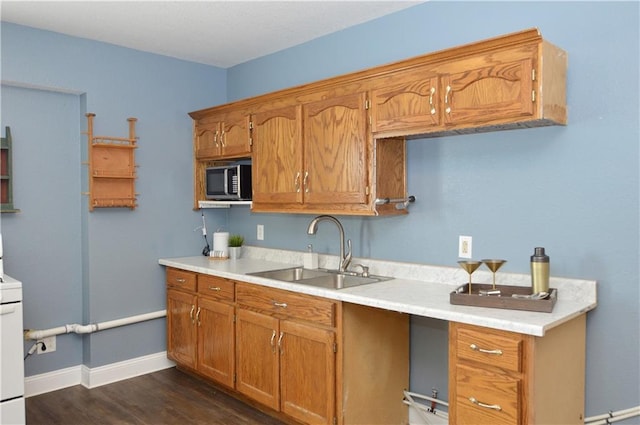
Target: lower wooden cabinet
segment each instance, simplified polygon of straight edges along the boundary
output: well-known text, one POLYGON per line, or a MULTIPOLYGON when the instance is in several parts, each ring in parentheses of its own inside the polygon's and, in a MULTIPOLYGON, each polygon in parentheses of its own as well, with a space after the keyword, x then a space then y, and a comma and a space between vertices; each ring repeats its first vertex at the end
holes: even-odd
POLYGON ((408 424, 408 408, 403 402, 403 390, 409 386, 409 315, 362 306, 175 269, 167 267, 167 349, 169 357, 183 367, 226 387, 232 395, 259 403, 269 413, 297 422, 308 424, 354 425, 358 424, 403 425, 408 424))
POLYGON ((317 306, 320 310, 327 305, 333 310, 334 303, 277 290, 246 285, 239 285, 236 335, 237 347, 237 390, 255 400, 287 415, 303 423, 322 424, 332 424, 336 415, 335 407, 336 389, 336 355, 335 332, 333 328, 302 321, 296 321, 296 300, 312 312, 317 306), (256 304, 256 300, 265 300, 261 311, 269 311, 274 307, 283 310, 273 315, 262 313, 243 308, 243 304, 256 304), (287 310, 291 304, 293 308, 291 315, 287 310))
POLYGON ((544 338, 452 322, 449 326, 449 422, 461 425, 502 425, 555 424, 559 425, 582 424, 584 419, 585 333, 586 329, 585 314, 547 332, 544 338))
POLYGON ((167 269, 167 349, 168 357, 180 365, 196 371, 200 374, 233 389, 235 372, 234 297, 233 282, 226 279, 172 269, 167 269))

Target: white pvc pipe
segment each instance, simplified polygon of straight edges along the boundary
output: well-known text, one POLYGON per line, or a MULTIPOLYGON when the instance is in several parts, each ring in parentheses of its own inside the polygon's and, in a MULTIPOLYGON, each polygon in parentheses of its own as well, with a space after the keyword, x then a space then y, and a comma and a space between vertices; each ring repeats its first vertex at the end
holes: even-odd
POLYGON ((630 418, 636 416, 640 416, 640 406, 635 407, 605 414, 590 417, 585 419, 585 425, 604 425, 619 421, 630 418))
POLYGON ((436 425, 436 423, 444 425, 448 423, 448 413, 435 410, 432 410, 428 407, 416 402, 412 397, 415 397, 437 403, 445 406, 449 406, 447 402, 441 400, 417 393, 406 391, 403 391, 405 400, 402 401, 411 407, 415 408, 421 419, 427 424, 431 424, 436 425))
POLYGON ((109 321, 85 325, 75 324, 68 324, 63 326, 42 330, 29 330, 24 333, 25 340, 39 340, 47 337, 69 333, 85 334, 130 324, 142 322, 166 316, 166 310, 160 310, 155 312, 147 313, 109 321))

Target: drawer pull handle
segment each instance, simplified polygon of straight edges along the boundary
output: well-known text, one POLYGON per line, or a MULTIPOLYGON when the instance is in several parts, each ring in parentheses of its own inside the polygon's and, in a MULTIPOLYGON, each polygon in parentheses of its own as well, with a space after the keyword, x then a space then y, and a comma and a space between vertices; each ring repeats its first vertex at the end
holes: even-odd
POLYGON ((219 287, 208 286, 208 289, 214 291, 221 291, 221 288, 219 287))
POLYGON ((500 405, 494 404, 493 405, 487 404, 480 402, 475 398, 473 397, 469 397, 469 401, 474 404, 481 407, 495 410, 500 411, 502 410, 500 405))
POLYGON ((498 349, 491 350, 483 349, 479 347, 475 344, 470 344, 470 347, 472 350, 487 354, 501 355, 503 354, 502 350, 498 349))
POLYGON ((279 303, 274 301, 273 304, 274 306, 279 307, 286 308, 287 306, 287 304, 285 303, 279 303))
POLYGON ((182 284, 186 282, 186 279, 182 278, 176 278, 176 282, 182 284))

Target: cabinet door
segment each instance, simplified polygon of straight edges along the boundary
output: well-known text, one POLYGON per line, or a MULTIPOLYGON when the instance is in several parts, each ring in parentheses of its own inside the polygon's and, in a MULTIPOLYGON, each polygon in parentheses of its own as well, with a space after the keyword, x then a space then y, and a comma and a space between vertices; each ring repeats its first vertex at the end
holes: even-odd
POLYGON ((444 118, 445 124, 490 124, 494 121, 498 123, 509 118, 532 116, 534 112, 532 81, 533 60, 529 58, 510 62, 501 62, 488 66, 465 70, 443 76, 441 93, 444 98, 444 118))
POLYGON ((226 114, 222 126, 220 138, 221 150, 221 156, 226 157, 235 157, 251 154, 250 135, 250 115, 242 111, 241 111, 226 114))
POLYGON ((198 345, 197 368, 201 373, 226 386, 233 388, 233 380, 235 363, 234 306, 205 298, 199 296, 197 313, 196 317, 198 328, 198 345))
POLYGON ((411 80, 376 89, 371 91, 371 105, 372 133, 377 134, 384 133, 384 137, 403 135, 417 134, 427 132, 431 128, 439 125, 440 112, 438 99, 440 95, 437 78, 415 75, 411 80))
POLYGON ((302 129, 301 106, 297 105, 289 107, 257 114, 252 116, 253 126, 252 134, 253 142, 252 171, 253 203, 302 203, 302 129))
POLYGON ((169 358, 180 364, 193 368, 196 366, 196 346, 197 342, 196 337, 195 317, 196 309, 196 296, 188 293, 174 290, 167 290, 167 354, 169 358))
POLYGON ((280 368, 281 408, 282 412, 304 423, 323 424, 332 424, 335 413, 335 399, 336 395, 335 378, 335 355, 334 351, 335 333, 331 330, 317 328, 307 325, 282 320, 280 330, 283 336, 279 339, 280 368))
POLYGON ((195 146, 195 153, 196 159, 203 159, 214 158, 220 156, 220 134, 222 122, 216 117, 208 117, 196 121, 194 130, 195 146))
POLYGON ((367 202, 367 142, 366 125, 367 115, 365 107, 366 97, 364 93, 329 98, 303 105, 304 145, 303 189, 306 204, 362 204, 367 202))
POLYGON ((251 398, 275 410, 279 410, 280 399, 279 388, 279 361, 277 353, 277 343, 279 335, 278 319, 262 314, 238 308, 236 324, 236 368, 237 374, 236 389, 251 398))

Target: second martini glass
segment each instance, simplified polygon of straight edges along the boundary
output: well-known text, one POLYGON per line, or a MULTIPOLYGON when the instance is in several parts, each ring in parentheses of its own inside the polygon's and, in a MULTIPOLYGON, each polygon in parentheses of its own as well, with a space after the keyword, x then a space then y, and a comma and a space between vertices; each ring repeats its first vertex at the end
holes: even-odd
POLYGON ((492 271, 493 275, 493 280, 492 289, 495 290, 496 288, 496 272, 501 268, 504 263, 506 263, 506 260, 498 259, 485 259, 481 261, 492 271))

